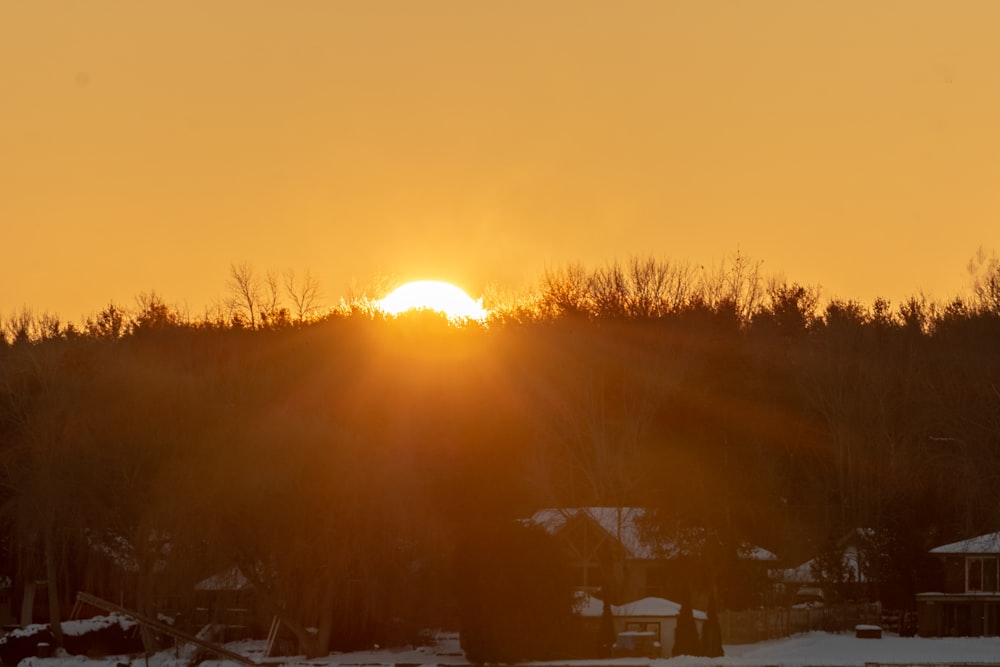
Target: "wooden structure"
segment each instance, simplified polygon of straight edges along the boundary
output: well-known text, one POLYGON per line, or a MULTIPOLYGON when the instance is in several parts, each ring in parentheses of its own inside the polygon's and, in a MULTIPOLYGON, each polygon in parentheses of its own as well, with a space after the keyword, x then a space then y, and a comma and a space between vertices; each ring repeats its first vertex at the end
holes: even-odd
POLYGON ((139 624, 143 631, 143 640, 147 653, 153 652, 154 647, 151 640, 147 640, 149 631, 168 636, 177 641, 193 644, 222 658, 253 667, 259 667, 259 663, 246 656, 241 655, 209 641, 176 629, 166 623, 83 592, 78 592, 73 616, 78 615, 81 606, 85 604, 107 612, 119 614, 133 619, 139 624))
POLYGON ((918 632, 921 636, 1000 636, 1000 532, 978 536, 932 549, 929 553, 939 559, 943 566, 943 579, 940 590, 917 594, 918 632))

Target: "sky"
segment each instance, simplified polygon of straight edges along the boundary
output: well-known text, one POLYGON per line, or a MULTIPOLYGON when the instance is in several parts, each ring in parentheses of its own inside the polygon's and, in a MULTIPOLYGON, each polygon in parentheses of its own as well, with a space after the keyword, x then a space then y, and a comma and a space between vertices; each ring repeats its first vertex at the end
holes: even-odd
POLYGON ((577 262, 594 267, 636 256, 711 266, 738 252, 773 274, 822 289, 823 297, 900 300, 920 292, 937 299, 950 299, 970 286, 966 265, 979 248, 1000 251, 1000 39, 1000 4, 991 0, 506 0, 497 3, 456 0, 300 0, 0 1, 0 317, 26 306, 77 321, 112 302, 127 306, 150 290, 195 315, 225 299, 229 266, 246 262, 260 270, 310 272, 319 279, 327 304, 380 277, 451 280, 477 298, 487 285, 523 289, 548 270, 577 262))

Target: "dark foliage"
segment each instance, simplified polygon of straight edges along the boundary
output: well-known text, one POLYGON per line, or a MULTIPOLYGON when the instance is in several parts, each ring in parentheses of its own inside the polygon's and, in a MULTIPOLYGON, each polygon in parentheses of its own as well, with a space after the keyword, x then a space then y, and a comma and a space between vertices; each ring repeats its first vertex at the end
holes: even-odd
POLYGON ((19 592, 22 581, 49 580, 55 604, 39 599, 35 609, 68 610, 78 589, 151 613, 165 600, 183 600, 201 579, 239 565, 252 576, 262 613, 281 616, 317 654, 336 647, 404 641, 422 628, 467 626, 472 654, 491 657, 501 638, 520 637, 498 656, 507 659, 562 653, 538 638, 569 636, 541 622, 561 623, 570 604, 546 573, 560 569, 541 539, 502 527, 542 506, 649 506, 651 532, 685 548, 661 583, 668 597, 680 599, 680 581, 700 591, 718 590, 720 609, 768 605, 766 574, 738 556, 744 544, 760 544, 791 562, 803 562, 860 527, 873 538, 862 544, 865 586, 843 586, 844 594, 909 607, 918 591, 940 588, 928 548, 1000 528, 994 481, 1000 477, 1000 315, 989 300, 932 304, 916 297, 897 307, 835 300, 821 307, 816 290, 795 284, 753 285, 754 266, 737 257, 717 283, 696 289, 684 266, 639 262, 589 273, 577 268, 547 275, 539 304, 506 314, 486 327, 452 327, 443 318, 423 315, 386 320, 359 312, 294 324, 275 316, 241 329, 226 318, 187 324, 157 299, 148 299, 138 317, 111 306, 79 330, 25 313, 6 321, 0 347, 0 557, 19 592), (495 599, 508 613, 495 619, 471 595, 495 599))
POLYGON ((694 656, 701 655, 702 645, 693 615, 689 594, 685 593, 681 600, 681 605, 676 624, 672 656, 679 656, 683 655, 694 656))
POLYGON ((540 529, 506 522, 470 536, 460 554, 458 586, 459 591, 462 645, 468 659, 475 663, 497 662, 509 663, 565 657, 570 647, 565 643, 571 628, 573 597, 561 552, 548 534, 540 529))
POLYGON ((709 600, 706 613, 706 619, 703 625, 701 643, 701 655, 708 657, 720 657, 724 655, 722 640, 722 632, 717 611, 717 605, 714 595, 709 600))
POLYGON ((605 593, 605 597, 602 603, 602 612, 598 632, 598 637, 597 658, 610 658, 616 638, 613 620, 612 605, 609 598, 605 593))

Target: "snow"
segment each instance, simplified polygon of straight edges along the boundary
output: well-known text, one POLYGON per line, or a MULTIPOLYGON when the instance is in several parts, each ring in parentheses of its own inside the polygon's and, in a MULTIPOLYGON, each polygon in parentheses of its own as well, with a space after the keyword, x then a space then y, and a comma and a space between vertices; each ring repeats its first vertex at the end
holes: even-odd
MULTIPOLYGON (((813 572, 813 565, 817 559, 812 559, 796 567, 784 570, 782 580, 788 583, 800 583, 805 584, 816 583, 816 578, 813 572)), ((866 578, 861 569, 858 549, 854 546, 848 546, 843 551, 843 562, 852 581, 865 582, 866 578)))
POLYGON ((644 514, 643 508, 623 507, 580 507, 576 508, 550 508, 537 511, 530 519, 531 523, 541 526, 550 533, 556 533, 572 518, 582 513, 588 515, 605 531, 610 535, 617 538, 627 551, 630 557, 647 559, 655 557, 655 553, 641 538, 638 522, 644 514))
MULTIPOLYGON (((996 663, 1000 652, 1000 638, 904 638, 886 633, 881 639, 860 639, 851 634, 812 632, 760 643, 725 646, 725 657, 715 658, 683 657, 651 660, 635 658, 604 660, 563 661, 552 665, 580 667, 807 667, 814 664, 829 667, 864 667, 866 663, 918 664, 937 663, 996 663)), ((435 647, 420 647, 415 649, 377 650, 336 654, 324 658, 307 660, 301 656, 273 660, 292 667, 345 667, 407 665, 465 665, 466 661, 457 648, 457 636, 435 647)), ((145 667, 143 657, 114 656, 92 660, 81 656, 60 655, 52 658, 26 658, 19 667, 116 667, 122 663, 145 667)), ((172 649, 149 657, 149 667, 186 667, 172 649)), ((227 648, 260 661, 264 642, 247 642, 228 643, 227 648)), ((205 667, 243 667, 229 661, 209 660, 202 663, 205 667)))
MULTIPOLYGON (((134 620, 115 614, 88 619, 65 621, 61 624, 63 634, 67 636, 79 636, 115 625, 119 626, 124 630, 129 630, 136 625, 134 620)), ((4 635, 14 638, 21 637, 29 637, 47 629, 49 625, 43 624, 36 624, 12 630, 4 635)))
POLYGON ((770 551, 759 546, 746 544, 741 546, 739 554, 741 558, 754 561, 775 561, 779 560, 777 555, 770 551))
POLYGON ((995 554, 1000 553, 1000 532, 996 532, 971 538, 957 542, 937 547, 931 550, 930 553, 935 554, 995 554))
MULTIPOLYGON (((654 597, 648 597, 621 605, 612 605, 612 615, 618 617, 674 617, 679 616, 680 604, 664 598, 654 597)), ((577 607, 577 614, 584 617, 600 617, 603 612, 603 603, 598 599, 588 595, 583 595, 578 598, 577 607)), ((694 618, 704 620, 708 617, 703 611, 692 610, 694 618)))
MULTIPOLYGON (((611 536, 617 539, 627 551, 630 558, 655 559, 663 552, 677 555, 685 552, 682 545, 676 542, 657 545, 649 544, 643 539, 640 524, 646 510, 638 507, 572 507, 568 508, 549 508, 538 510, 527 522, 543 527, 550 535, 557 532, 571 519, 581 514, 587 515, 611 536)), ((738 555, 746 560, 767 561, 777 561, 777 556, 764 548, 747 543, 739 545, 738 555)))
POLYGON ((204 591, 240 591, 253 588, 249 581, 240 569, 234 567, 231 570, 216 574, 200 582, 195 585, 195 590, 204 591))

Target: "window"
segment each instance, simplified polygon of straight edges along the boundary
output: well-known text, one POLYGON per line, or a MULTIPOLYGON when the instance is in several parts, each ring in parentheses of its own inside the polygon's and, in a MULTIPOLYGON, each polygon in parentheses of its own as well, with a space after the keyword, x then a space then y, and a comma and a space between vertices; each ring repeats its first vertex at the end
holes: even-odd
POLYGON ((626 625, 626 631, 631 632, 646 632, 653 633, 653 641, 660 642, 660 623, 656 622, 648 622, 644 623, 638 622, 628 622, 626 625))
POLYGON ((1000 587, 998 583, 998 558, 992 557, 967 557, 966 562, 966 592, 997 592, 1000 587))

